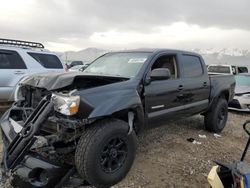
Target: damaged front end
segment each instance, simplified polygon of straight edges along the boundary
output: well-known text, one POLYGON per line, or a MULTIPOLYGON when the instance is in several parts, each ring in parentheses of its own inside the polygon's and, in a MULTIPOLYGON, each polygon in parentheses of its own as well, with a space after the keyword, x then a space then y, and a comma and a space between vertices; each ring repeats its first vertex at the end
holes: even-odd
POLYGON ((76 147, 77 141, 81 135, 86 123, 73 117, 73 115, 77 113, 80 100, 78 96, 73 96, 72 93, 53 93, 45 89, 30 87, 32 86, 24 86, 22 91, 24 95, 23 99, 15 103, 2 117, 1 122, 1 126, 4 143, 4 153, 2 167, 4 173, 10 172, 12 177, 11 184, 15 187, 39 187, 43 188, 52 187, 60 187, 74 172, 74 152, 76 147))
POLYGON ((91 126, 108 117, 112 117, 124 120, 129 122, 129 135, 132 131, 134 127, 136 131, 141 129, 144 120, 142 104, 140 97, 136 89, 138 83, 126 78, 114 76, 95 75, 75 73, 60 73, 56 74, 47 74, 30 76, 22 81, 15 94, 17 100, 9 110, 2 116, 0 124, 3 135, 4 145, 3 170, 5 174, 10 174, 12 178, 11 184, 15 187, 38 187, 42 188, 59 187, 66 185, 68 181, 70 185, 80 185, 84 182, 83 178, 90 182, 82 173, 78 175, 75 169, 78 169, 75 159, 75 152, 79 145, 78 142, 81 136, 89 130, 91 126), (133 128, 134 113, 131 112, 137 112, 135 125, 133 128))

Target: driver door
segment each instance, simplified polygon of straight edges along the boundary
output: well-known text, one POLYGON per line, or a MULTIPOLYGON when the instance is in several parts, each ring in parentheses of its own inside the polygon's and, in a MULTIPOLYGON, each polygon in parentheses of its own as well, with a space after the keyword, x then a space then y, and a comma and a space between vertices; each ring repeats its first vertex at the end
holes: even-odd
POLYGON ((157 58, 153 64, 147 76, 149 77, 152 70, 156 68, 168 68, 171 74, 171 78, 163 80, 151 80, 145 87, 145 105, 146 113, 148 120, 148 126, 151 127, 160 123, 168 122, 171 119, 177 118, 181 116, 182 104, 182 95, 183 85, 182 81, 179 77, 179 71, 178 69, 179 65, 177 59, 177 54, 170 55, 162 55, 157 58))

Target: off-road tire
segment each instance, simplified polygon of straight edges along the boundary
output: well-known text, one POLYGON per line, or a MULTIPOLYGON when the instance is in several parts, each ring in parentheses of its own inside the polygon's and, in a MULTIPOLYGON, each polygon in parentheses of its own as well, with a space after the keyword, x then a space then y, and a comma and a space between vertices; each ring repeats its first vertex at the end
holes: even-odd
MULTIPOLYGON (((135 157, 136 149, 136 136, 134 131, 128 136, 128 129, 129 127, 127 123, 123 121, 115 119, 110 119, 106 120, 99 121, 90 126, 83 134, 80 139, 77 146, 75 154, 75 162, 76 168, 81 177, 92 185, 99 187, 109 187, 116 184, 120 181, 126 176, 132 165, 135 157), (111 141, 116 143, 115 138, 120 139, 124 145, 121 147, 128 149, 124 152, 126 157, 122 158, 122 166, 120 163, 116 165, 118 169, 111 173, 111 169, 112 168, 108 168, 110 172, 105 171, 105 165, 103 165, 104 161, 102 158, 103 156, 104 150, 110 150, 110 152, 106 152, 111 154, 110 143, 111 141)), ((114 156, 110 154, 107 160, 109 161, 109 157, 113 159, 114 156)), ((119 154, 116 160, 121 160, 119 155, 123 155, 124 154, 119 154)), ((112 161, 112 164, 116 162, 112 161)), ((117 151, 118 154, 118 148, 117 151)))
POLYGON ((224 128, 226 124, 228 116, 228 104, 226 99, 224 98, 218 98, 217 103, 213 105, 212 104, 211 111, 205 114, 204 121, 205 126, 206 130, 207 130, 211 132, 220 133, 224 128))

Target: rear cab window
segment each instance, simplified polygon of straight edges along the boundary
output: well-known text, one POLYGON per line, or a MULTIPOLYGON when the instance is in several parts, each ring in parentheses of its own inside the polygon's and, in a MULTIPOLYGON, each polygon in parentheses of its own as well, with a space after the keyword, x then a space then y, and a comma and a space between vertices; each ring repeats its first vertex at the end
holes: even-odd
POLYGON ((0 50, 0 69, 27 69, 27 68, 24 62, 20 56, 16 51, 8 50, 0 50))
POLYGON ((183 56, 182 54, 182 62, 181 60, 183 76, 185 78, 192 78, 199 77, 203 76, 203 72, 204 74, 202 63, 199 57, 194 55, 188 55, 184 54, 183 56))
POLYGON ((46 54, 36 53, 28 52, 29 55, 33 58, 40 64, 45 68, 52 69, 63 69, 62 63, 61 62, 57 56, 55 55, 50 54, 46 54))
POLYGON ((221 73, 230 74, 231 73, 230 68, 229 66, 221 66, 217 65, 219 66, 213 65, 212 65, 208 67, 208 72, 217 73, 221 73))

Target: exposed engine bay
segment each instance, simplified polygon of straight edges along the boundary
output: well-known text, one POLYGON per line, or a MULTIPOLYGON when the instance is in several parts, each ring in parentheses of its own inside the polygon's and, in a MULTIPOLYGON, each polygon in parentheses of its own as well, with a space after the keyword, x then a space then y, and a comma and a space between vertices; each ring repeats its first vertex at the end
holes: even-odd
MULTIPOLYGON (((41 110, 41 99, 45 101, 49 101, 50 107, 47 107, 46 112, 47 113, 40 122, 40 129, 34 136, 36 139, 30 149, 33 152, 38 153, 44 157, 54 161, 59 157, 66 158, 62 155, 70 154, 69 153, 75 150, 75 140, 80 137, 81 133, 84 128, 84 123, 79 120, 65 116, 59 113, 54 110, 54 105, 51 99, 52 94, 48 91, 40 89, 29 88, 28 95, 25 95, 25 100, 17 102, 15 109, 14 107, 10 112, 9 119, 18 124, 16 125, 21 125, 22 127, 17 128, 16 133, 18 133, 29 127, 27 123, 32 116, 36 111, 39 107, 41 110), (67 125, 70 124, 70 126, 67 125)), ((34 117, 35 122, 39 117, 34 117)), ((71 163, 68 159, 66 161, 71 163)), ((27 129, 27 134, 29 131, 27 129)))
MULTIPOLYGON (((53 94, 45 89, 34 88, 30 87, 23 87, 22 89, 26 94, 23 100, 18 101, 9 112, 9 118, 5 120, 10 122, 12 126, 9 131, 8 137, 4 138, 7 147, 4 154, 4 169, 7 171, 11 170, 13 179, 11 185, 19 187, 59 187, 67 181, 69 176, 75 176, 78 184, 83 184, 82 180, 75 175, 74 158, 74 152, 78 141, 85 127, 84 125, 91 122, 82 121, 73 117, 69 117, 59 113, 54 110, 55 105, 52 98, 53 94)), ((57 93, 63 95, 60 91, 57 93)))

